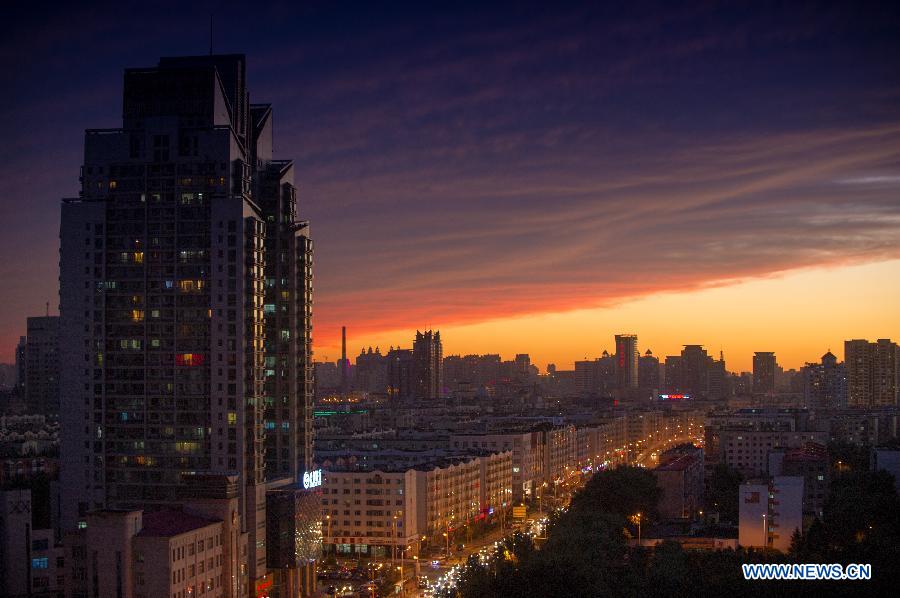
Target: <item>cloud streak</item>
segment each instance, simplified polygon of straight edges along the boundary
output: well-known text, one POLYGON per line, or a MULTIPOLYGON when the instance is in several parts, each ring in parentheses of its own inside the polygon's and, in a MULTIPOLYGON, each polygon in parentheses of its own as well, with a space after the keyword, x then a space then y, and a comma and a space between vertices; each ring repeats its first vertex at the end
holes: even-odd
MULTIPOLYGON (((276 156, 295 159, 302 211, 316 237, 316 342, 330 345, 344 323, 360 334, 432 324, 451 324, 610 305, 649 294, 696 289, 806 267, 892 259, 898 255, 900 144, 896 55, 900 54, 900 17, 880 3, 759 10, 757 3, 677 6, 667 2, 611 7, 490 6, 461 4, 449 13, 421 3, 378 14, 369 6, 289 4, 266 7, 249 23, 239 10, 216 16, 217 50, 247 52, 252 101, 274 102, 276 156)), ((0 339, 8 356, 25 319, 55 295, 58 199, 76 192, 82 128, 114 126, 119 117, 121 68, 153 64, 158 56, 199 51, 196 32, 206 27, 207 11, 193 7, 174 24, 157 5, 113 6, 106 10, 60 9, 48 17, 36 10, 0 47, 4 84, 17 92, 0 112, 9 140, 1 157, 0 275, 7 281, 0 339)))

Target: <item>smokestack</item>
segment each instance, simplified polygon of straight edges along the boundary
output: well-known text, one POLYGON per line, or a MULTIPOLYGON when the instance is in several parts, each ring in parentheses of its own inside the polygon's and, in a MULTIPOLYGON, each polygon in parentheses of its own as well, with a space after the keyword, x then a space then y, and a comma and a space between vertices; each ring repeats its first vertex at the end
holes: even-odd
POLYGON ((341 374, 341 388, 343 393, 346 393, 347 389, 347 366, 348 368, 346 349, 346 326, 342 326, 342 341, 341 374))

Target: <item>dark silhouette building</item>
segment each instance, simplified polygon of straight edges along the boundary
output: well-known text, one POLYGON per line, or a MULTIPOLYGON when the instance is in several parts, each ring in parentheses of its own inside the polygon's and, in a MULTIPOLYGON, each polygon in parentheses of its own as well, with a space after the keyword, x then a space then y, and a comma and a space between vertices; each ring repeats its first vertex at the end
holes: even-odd
POLYGON ((638 388, 639 376, 638 368, 639 362, 639 354, 637 344, 637 335, 633 334, 620 334, 615 336, 616 350, 615 360, 616 382, 617 388, 621 389, 638 388))
POLYGON ((31 413, 46 415, 55 415, 59 413, 60 403, 59 367, 59 316, 41 316, 27 318, 27 332, 25 350, 25 385, 26 409, 31 413))
POLYGON ((414 376, 413 391, 416 398, 427 399, 436 399, 441 397, 443 393, 443 357, 442 344, 439 331, 426 330, 424 333, 417 331, 413 347, 414 376))
POLYGON ((225 472, 235 476, 240 523, 248 537, 246 562, 251 582, 266 575, 266 483, 299 481, 312 464, 311 282, 312 252, 308 223, 299 218, 292 161, 273 158, 273 122, 271 105, 250 103, 244 55, 162 58, 156 67, 126 69, 124 80, 123 123, 118 129, 87 129, 79 198, 63 200, 60 261, 62 433, 62 519, 65 529, 78 527, 92 509, 155 508, 183 502, 184 472, 225 472))
POLYGON ((756 394, 770 394, 775 392, 775 381, 777 365, 775 352, 755 352, 753 359, 753 392, 756 394))

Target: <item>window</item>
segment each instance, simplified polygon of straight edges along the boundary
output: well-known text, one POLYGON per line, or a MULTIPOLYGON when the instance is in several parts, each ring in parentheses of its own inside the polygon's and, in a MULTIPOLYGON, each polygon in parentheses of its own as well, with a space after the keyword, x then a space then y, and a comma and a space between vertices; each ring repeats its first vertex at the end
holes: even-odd
POLYGON ((205 358, 203 354, 197 353, 180 353, 175 356, 177 366, 198 366, 203 365, 205 358))
POLYGON ((38 558, 32 558, 32 569, 48 569, 49 567, 48 557, 42 557, 38 558))

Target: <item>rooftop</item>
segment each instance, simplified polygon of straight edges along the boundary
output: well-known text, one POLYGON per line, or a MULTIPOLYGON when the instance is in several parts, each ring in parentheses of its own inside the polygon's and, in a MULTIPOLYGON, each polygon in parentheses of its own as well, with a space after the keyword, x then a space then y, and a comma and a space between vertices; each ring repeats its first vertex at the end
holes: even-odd
POLYGON ((146 537, 168 537, 175 536, 205 527, 215 523, 220 523, 222 520, 210 519, 188 514, 180 511, 168 510, 167 511, 149 512, 143 514, 143 529, 136 535, 146 537))

